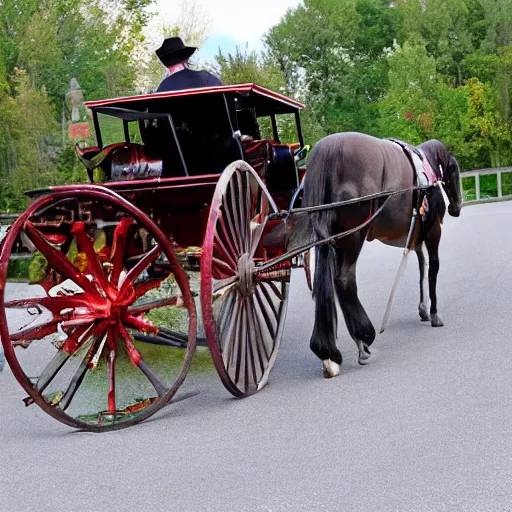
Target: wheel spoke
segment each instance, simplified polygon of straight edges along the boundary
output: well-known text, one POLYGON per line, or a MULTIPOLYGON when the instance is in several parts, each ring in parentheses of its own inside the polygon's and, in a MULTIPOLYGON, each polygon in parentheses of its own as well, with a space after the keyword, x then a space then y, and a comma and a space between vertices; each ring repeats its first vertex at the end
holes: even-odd
POLYGON ((141 273, 149 267, 158 257, 161 254, 162 250, 159 245, 157 245, 143 256, 138 262, 128 273, 120 289, 119 295, 122 297, 125 294, 129 287, 141 273))
POLYGON ((150 369, 147 365, 144 360, 141 360, 139 364, 139 368, 149 381, 157 392, 158 396, 162 396, 166 394, 168 389, 154 373, 150 369))
POLYGON ((145 280, 135 284, 134 286, 135 300, 143 296, 150 291, 159 287, 168 276, 160 278, 156 278, 145 280))
POLYGON ((214 295, 218 294, 221 290, 224 293, 229 289, 237 282, 238 282, 238 276, 234 276, 228 278, 216 281, 214 285, 212 290, 213 294, 214 295))
POLYGON ((283 300, 283 296, 282 291, 279 290, 275 283, 275 280, 265 280, 264 282, 269 285, 272 290, 277 298, 281 303, 283 300))
POLYGON ((254 365, 255 379, 255 383, 259 382, 265 370, 265 366, 269 359, 260 329, 257 320, 254 315, 254 306, 252 301, 248 301, 248 318, 249 326, 250 344, 252 347, 252 360, 254 365), (258 343, 258 338, 262 342, 258 343), (256 363, 256 357, 258 358, 256 363))
POLYGON ((56 297, 47 297, 23 299, 8 301, 4 304, 6 308, 25 308, 41 306, 49 310, 54 315, 60 315, 62 310, 72 308, 86 308, 90 306, 90 302, 84 298, 80 298, 76 296, 58 296, 56 297))
POLYGON ((148 320, 143 320, 142 318, 130 315, 129 315, 124 318, 124 322, 129 328, 137 330, 141 332, 146 333, 158 334, 159 329, 148 320))
POLYGON ((69 320, 62 320, 61 325, 64 329, 68 328, 83 326, 88 326, 95 322, 99 318, 95 315, 85 314, 87 315, 81 315, 69 320))
POLYGON ((99 293, 90 282, 69 260, 66 256, 52 246, 34 226, 31 222, 27 221, 25 228, 25 232, 33 244, 38 249, 57 272, 62 276, 73 281, 77 285, 87 293, 92 294, 93 296, 101 299, 99 293))
MULTIPOLYGON (((87 373, 92 366, 93 358, 98 357, 97 350, 102 351, 103 346, 102 339, 105 337, 100 334, 96 334, 96 336, 91 335, 91 346, 87 352, 80 365, 73 377, 69 385, 58 404, 64 412, 70 405, 73 399, 85 378, 87 373)), ((102 322, 98 327, 102 327, 102 331, 106 326, 106 322, 102 322)))
POLYGON ((240 299, 238 293, 235 296, 234 302, 228 315, 227 311, 225 317, 228 323, 226 327, 219 325, 219 348, 221 349, 224 362, 226 368, 230 368, 232 357, 233 347, 238 331, 238 327, 240 320, 240 299))
POLYGON ((242 254, 247 252, 247 239, 244 228, 245 220, 244 210, 245 200, 241 187, 240 177, 240 173, 236 173, 236 182, 232 181, 229 188, 234 220, 236 227, 236 231, 235 235, 239 241, 242 254), (234 186, 235 182, 237 184, 236 191, 234 186))
POLYGON ((143 302, 145 303, 135 305, 128 308, 128 313, 133 316, 138 316, 146 313, 154 309, 165 307, 182 307, 183 305, 182 296, 174 296, 168 298, 149 301, 143 302))
POLYGON ((250 254, 253 258, 257 250, 263 233, 266 226, 267 219, 265 216, 264 222, 255 226, 251 231, 251 239, 250 254))
POLYGON ((268 313, 267 309, 264 304, 264 303, 257 285, 254 290, 254 294, 256 298, 267 327, 267 328, 273 340, 274 338, 275 340, 276 330, 274 327, 273 322, 268 313))
POLYGON ((85 226, 84 222, 80 221, 74 223, 72 228, 71 233, 76 238, 78 247, 86 255, 87 261, 87 268, 94 278, 104 291, 106 294, 111 295, 111 288, 108 282, 98 259, 92 242, 85 230, 85 226))
POLYGON ((50 321, 36 326, 16 331, 9 336, 14 346, 28 346, 32 340, 39 340, 57 332, 57 328, 58 324, 61 320, 61 318, 55 318, 50 321))
POLYGON ((217 233, 217 230, 215 230, 215 236, 214 234, 215 244, 215 249, 222 254, 218 254, 228 260, 227 262, 234 270, 237 265, 235 260, 236 256, 229 252, 220 237, 217 233))
POLYGON ((248 173, 244 173, 242 180, 246 185, 242 195, 241 194, 241 199, 245 204, 245 211, 241 220, 244 225, 244 232, 246 243, 246 252, 249 252, 251 243, 251 239, 250 222, 252 217, 251 212, 251 208, 250 179, 248 173))
POLYGON ((120 333, 124 340, 128 353, 130 359, 136 368, 139 368, 153 386, 159 396, 163 396, 167 392, 167 388, 153 372, 149 368, 142 358, 142 356, 133 343, 131 336, 125 328, 122 323, 118 322, 118 328, 120 333))
POLYGON ((68 338, 52 359, 42 371, 34 387, 40 394, 46 388, 55 377, 70 357, 80 346, 80 339, 86 332, 88 328, 78 328, 68 338))
POLYGON ((246 253, 244 245, 245 240, 241 231, 240 221, 242 218, 238 206, 240 205, 239 200, 239 194, 235 191, 234 184, 234 180, 228 185, 229 197, 229 204, 225 205, 230 207, 230 211, 228 211, 228 223, 231 216, 233 232, 232 235, 234 238, 236 244, 240 251, 240 254, 246 253))
POLYGON ((262 376, 258 373, 261 369, 259 364, 260 362, 257 337, 252 320, 251 301, 250 299, 246 299, 245 304, 247 324, 247 340, 246 363, 248 377, 247 378, 248 385, 254 387, 262 376))
POLYGON ((217 322, 219 335, 224 338, 224 331, 226 327, 226 321, 230 321, 233 311, 233 309, 236 303, 237 295, 236 291, 232 290, 222 299, 218 299, 223 301, 219 313, 217 322))
POLYGON ((237 385, 240 381, 246 386, 246 357, 247 337, 247 333, 246 310, 244 301, 241 300, 239 329, 237 333, 234 349, 234 357, 236 357, 235 366, 235 382, 237 385))
POLYGON ((244 182, 246 182, 241 173, 236 173, 237 180, 236 180, 238 192, 236 196, 238 207, 238 216, 237 220, 239 224, 239 231, 241 236, 243 252, 248 252, 249 246, 249 235, 248 222, 249 212, 247 207, 249 198, 248 195, 248 190, 244 190, 244 182))
POLYGON ((278 320, 279 317, 278 312, 270 294, 265 285, 269 283, 259 283, 264 296, 266 299, 269 306, 273 313, 276 320, 278 320))
POLYGON ((132 219, 127 217, 123 217, 115 229, 113 239, 113 244, 111 254, 112 271, 110 279, 111 286, 117 287, 118 285, 120 275, 124 268, 124 260, 127 238, 129 230, 133 223, 132 219))
MULTIPOLYGON (((233 229, 230 222, 229 216, 224 207, 223 211, 219 211, 218 220, 217 226, 221 226, 223 237, 231 251, 233 258, 237 260, 241 253, 237 243, 235 248, 232 241, 233 235, 233 229), (228 221, 228 225, 227 227, 224 221, 224 212, 228 221)), ((218 237, 220 238, 220 233, 218 233, 218 237)))
POLYGON ((235 269, 231 268, 227 263, 214 257, 212 259, 214 264, 217 266, 221 266, 225 273, 230 273, 233 277, 236 273, 235 269))
POLYGON ((259 315, 260 308, 258 310, 259 302, 257 305, 254 301, 253 305, 253 309, 256 327, 262 343, 263 354, 265 359, 261 360, 265 362, 265 366, 269 362, 274 348, 274 344, 276 339, 278 326, 274 329, 272 322, 266 312, 259 315))
POLYGON ((115 386, 115 366, 117 343, 118 334, 115 325, 110 325, 107 332, 107 339, 109 350, 107 357, 108 390, 108 412, 116 412, 115 386))

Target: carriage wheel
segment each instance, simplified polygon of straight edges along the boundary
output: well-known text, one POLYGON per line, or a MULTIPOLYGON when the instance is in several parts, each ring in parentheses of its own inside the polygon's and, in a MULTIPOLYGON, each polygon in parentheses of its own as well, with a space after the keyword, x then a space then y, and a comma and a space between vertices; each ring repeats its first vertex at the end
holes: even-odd
POLYGON ((185 378, 195 350, 196 322, 195 308, 186 277, 176 259, 170 242, 148 216, 119 196, 99 187, 79 187, 53 193, 36 201, 15 222, 4 240, 0 256, 0 333, 6 357, 15 376, 29 395, 24 401, 26 405, 37 404, 52 416, 67 425, 96 432, 124 428, 146 419, 169 402, 185 378), (29 283, 12 283, 13 269, 20 269, 20 259, 11 251, 18 234, 30 240, 32 255, 24 261, 28 271, 29 283), (178 331, 188 333, 178 337, 178 331))
POLYGON ((214 194, 201 259, 201 301, 205 333, 216 368, 226 388, 235 396, 247 396, 259 390, 265 385, 276 358, 285 320, 291 267, 289 262, 262 272, 258 270, 258 264, 283 252, 283 248, 274 248, 263 247, 262 239, 274 226, 276 221, 269 222, 268 215, 278 210, 263 183, 253 169, 245 161, 237 161, 227 167, 221 176, 214 194))

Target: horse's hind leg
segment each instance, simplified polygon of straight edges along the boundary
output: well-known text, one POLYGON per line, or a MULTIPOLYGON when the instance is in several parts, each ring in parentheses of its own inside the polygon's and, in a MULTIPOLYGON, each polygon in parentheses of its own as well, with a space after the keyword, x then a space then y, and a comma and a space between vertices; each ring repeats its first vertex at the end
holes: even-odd
POLYGON ((423 244, 415 249, 416 254, 418 258, 420 278, 420 300, 418 308, 419 314, 421 321, 430 321, 430 316, 428 312, 427 307, 424 300, 424 282, 426 262, 425 257, 423 250, 423 244))
POLYGON ((313 289, 313 294, 315 301, 315 321, 310 343, 311 350, 322 360, 325 378, 335 377, 339 374, 343 356, 336 346, 337 326, 337 315, 333 284, 333 272, 337 264, 335 250, 331 245, 326 244, 318 248, 313 289))
POLYGON ((358 347, 359 353, 358 362, 362 365, 366 364, 370 356, 370 352, 368 347, 372 344, 375 338, 375 330, 367 314, 358 298, 356 278, 356 264, 366 236, 366 231, 360 231, 340 241, 337 250, 337 254, 339 263, 335 277, 335 286, 339 301, 346 323, 349 332, 358 347))
POLYGON ((438 251, 441 234, 441 227, 440 220, 437 218, 434 224, 427 234, 425 241, 429 256, 429 268, 428 273, 430 302, 431 304, 430 309, 431 325, 434 327, 440 327, 444 325, 437 313, 437 298, 436 293, 437 277, 439 269, 439 260, 438 251))

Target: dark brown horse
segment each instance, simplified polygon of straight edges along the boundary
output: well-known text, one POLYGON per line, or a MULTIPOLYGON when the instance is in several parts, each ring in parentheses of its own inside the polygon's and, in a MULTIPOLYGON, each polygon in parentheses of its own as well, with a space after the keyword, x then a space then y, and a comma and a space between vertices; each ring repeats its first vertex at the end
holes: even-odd
MULTIPOLYGON (((359 347, 359 364, 366 364, 370 354, 369 347, 375 339, 375 330, 358 297, 356 279, 356 263, 365 240, 377 239, 389 245, 404 247, 412 224, 412 229, 408 247, 416 251, 420 266, 420 294, 419 313, 422 320, 430 320, 433 327, 443 326, 437 312, 436 283, 439 266, 438 248, 441 235, 441 226, 446 208, 441 188, 433 185, 427 192, 427 210, 411 224, 412 214, 418 192, 408 191, 390 198, 381 212, 370 225, 346 237, 332 243, 321 245, 317 250, 313 295, 315 300, 315 322, 310 344, 311 349, 323 362, 325 377, 335 377, 339 372, 342 356, 336 345, 337 327, 336 296, 343 313, 349 333, 359 347), (423 244, 427 247, 429 258, 430 315, 425 304, 423 289, 425 262, 422 250, 423 244)), ((337 202, 381 192, 411 189, 416 185, 414 168, 404 150, 395 142, 379 139, 360 133, 341 133, 328 136, 317 143, 311 153, 304 185, 303 206, 313 206, 337 202)), ((350 229, 364 222, 382 204, 383 198, 334 209, 302 215, 294 230, 294 235, 301 236, 312 232, 314 239, 319 240, 350 229)), ((459 216, 462 202, 459 184, 459 165, 440 141, 432 140, 418 146, 423 152, 446 192, 449 202, 448 211, 451 216, 459 216)))

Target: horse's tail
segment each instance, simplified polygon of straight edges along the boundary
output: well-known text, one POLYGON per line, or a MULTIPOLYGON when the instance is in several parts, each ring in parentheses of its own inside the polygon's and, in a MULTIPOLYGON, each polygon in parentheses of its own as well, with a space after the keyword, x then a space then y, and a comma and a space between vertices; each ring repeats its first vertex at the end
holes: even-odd
POLYGON ((333 355, 332 344, 336 337, 338 319, 337 314, 334 283, 334 272, 337 262, 337 256, 333 244, 322 244, 317 250, 315 276, 313 284, 313 297, 315 301, 316 319, 313 334, 311 338, 310 345, 311 350, 323 361, 333 359, 337 364, 341 364, 341 354, 338 361, 333 355))
MULTIPOLYGON (((312 150, 307 166, 307 170, 305 178, 302 205, 304 207, 328 204, 333 202, 332 185, 332 176, 341 171, 338 167, 343 164, 340 155, 340 141, 335 148, 331 141, 323 139, 312 150), (333 151, 337 151, 337 158, 333 151)), ((336 209, 327 209, 315 212, 298 214, 294 223, 291 237, 292 245, 297 246, 301 244, 315 242, 329 237, 332 233, 332 228, 336 218, 336 209)))

